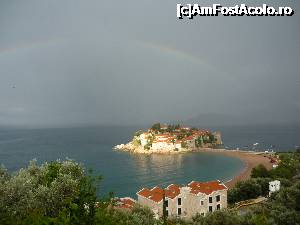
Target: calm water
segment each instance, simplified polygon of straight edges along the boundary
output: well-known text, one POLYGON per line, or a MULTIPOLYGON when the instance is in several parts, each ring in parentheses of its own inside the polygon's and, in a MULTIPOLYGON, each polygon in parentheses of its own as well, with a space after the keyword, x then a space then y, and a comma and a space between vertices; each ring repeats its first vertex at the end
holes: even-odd
MULTIPOLYGON (((0 163, 5 165, 9 170, 14 171, 27 165, 28 161, 34 158, 40 163, 46 160, 64 159, 68 157, 81 162, 88 168, 92 168, 95 172, 100 173, 104 178, 101 187, 100 194, 108 193, 110 191, 114 191, 117 196, 135 196, 136 191, 144 186, 165 185, 172 183, 186 183, 192 180, 205 180, 218 179, 226 181, 234 176, 243 168, 243 164, 239 159, 218 155, 206 153, 194 153, 174 155, 136 155, 111 150, 114 145, 128 141, 137 127, 95 127, 93 128, 82 128, 19 130, 5 129, 0 130, 0 163)), ((267 148, 272 144, 281 149, 288 149, 292 148, 299 143, 299 127, 289 127, 279 129, 269 128, 240 128, 219 128, 223 133, 225 145, 231 147, 240 147, 258 142, 260 143, 261 148, 267 148)))

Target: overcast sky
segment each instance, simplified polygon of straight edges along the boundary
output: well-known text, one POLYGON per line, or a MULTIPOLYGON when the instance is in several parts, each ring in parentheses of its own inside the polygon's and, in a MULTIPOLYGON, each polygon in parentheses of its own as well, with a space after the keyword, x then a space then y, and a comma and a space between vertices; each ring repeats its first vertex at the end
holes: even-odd
MULTIPOLYGON (((300 122, 300 1, 263 1, 271 6, 292 6, 296 12, 293 17, 197 17, 192 20, 176 18, 176 4, 188 2, 170 0, 126 1, 98 0, 28 0, 24 1, 0 0, 0 125, 18 125, 47 126, 87 124, 141 124, 162 121, 185 120, 213 115, 224 118, 245 118, 246 123, 278 122, 285 123, 300 122)), ((244 1, 238 2, 254 5, 261 5, 262 1, 244 1)), ((213 1, 188 1, 209 6, 213 1)), ((218 1, 213 3, 223 3, 235 5, 237 1, 218 1)))

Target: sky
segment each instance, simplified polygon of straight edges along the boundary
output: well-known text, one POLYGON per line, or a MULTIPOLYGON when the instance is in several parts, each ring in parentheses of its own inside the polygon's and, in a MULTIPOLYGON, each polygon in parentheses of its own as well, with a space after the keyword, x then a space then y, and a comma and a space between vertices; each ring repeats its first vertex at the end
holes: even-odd
POLYGON ((272 0, 262 2, 273 6, 290 6, 296 11, 292 17, 196 17, 192 20, 186 19, 180 20, 176 18, 176 3, 194 3, 209 6, 213 3, 232 5, 243 3, 250 5, 261 5, 262 1, 195 1, 153 0, 143 1, 135 0, 127 1, 97 0, 28 0, 24 1, 8 0, 0 0, 0 126, 61 126, 84 125, 125 125, 148 124, 155 122, 188 121, 195 123, 207 123, 215 121, 219 124, 252 124, 275 123, 293 124, 300 123, 300 10, 299 1, 280 1, 272 0))

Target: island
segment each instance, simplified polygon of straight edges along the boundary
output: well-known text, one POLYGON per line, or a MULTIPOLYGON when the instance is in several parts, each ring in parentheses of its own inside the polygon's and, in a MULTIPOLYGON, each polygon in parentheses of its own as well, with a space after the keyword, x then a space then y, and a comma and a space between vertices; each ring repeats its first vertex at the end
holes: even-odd
POLYGON ((196 150, 200 150, 206 148, 214 148, 218 146, 222 145, 221 133, 217 131, 218 132, 212 132, 208 130, 192 127, 182 126, 179 124, 174 125, 172 124, 166 124, 156 123, 150 128, 146 131, 140 130, 135 133, 132 139, 129 143, 125 144, 121 144, 114 147, 114 149, 138 153, 173 153, 188 152, 196 150))

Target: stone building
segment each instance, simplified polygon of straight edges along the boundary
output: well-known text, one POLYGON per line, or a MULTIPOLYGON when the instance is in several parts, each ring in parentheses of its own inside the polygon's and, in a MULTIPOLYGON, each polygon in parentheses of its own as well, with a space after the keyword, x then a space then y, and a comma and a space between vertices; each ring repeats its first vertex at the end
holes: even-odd
POLYGON ((166 212, 169 217, 173 217, 190 218, 196 214, 200 214, 204 215, 210 212, 221 209, 227 208, 227 188, 224 184, 219 181, 201 182, 192 181, 187 186, 181 186, 173 184, 169 185, 167 188, 163 189, 159 187, 155 187, 151 189, 144 188, 137 193, 138 198, 137 202, 141 205, 151 208, 157 217, 161 217, 163 214, 163 202, 165 200, 166 212))

